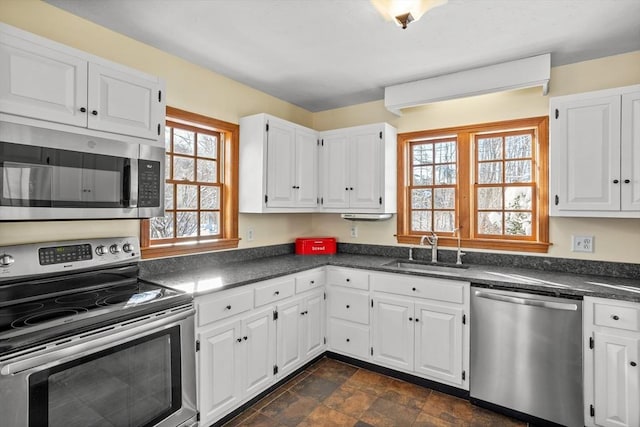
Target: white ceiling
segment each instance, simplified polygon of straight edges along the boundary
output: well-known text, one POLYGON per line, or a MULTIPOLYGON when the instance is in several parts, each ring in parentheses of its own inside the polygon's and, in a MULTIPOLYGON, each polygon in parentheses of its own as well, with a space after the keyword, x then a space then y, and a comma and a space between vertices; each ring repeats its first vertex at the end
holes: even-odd
POLYGON ((640 0, 453 0, 432 10, 404 30, 385 20, 367 0, 45 0, 54 5, 101 25, 314 112, 381 99, 386 86, 545 53, 551 53, 552 67, 640 49, 640 0))

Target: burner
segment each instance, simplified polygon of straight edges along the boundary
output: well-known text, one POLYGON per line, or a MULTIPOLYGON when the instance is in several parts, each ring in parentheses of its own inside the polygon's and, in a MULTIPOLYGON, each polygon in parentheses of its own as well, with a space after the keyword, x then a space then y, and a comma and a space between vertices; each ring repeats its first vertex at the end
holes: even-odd
POLYGON ((136 284, 132 284, 130 285, 124 285, 116 286, 105 289, 106 292, 111 293, 118 293, 129 292, 138 290, 139 286, 136 284))
POLYGON ((67 304, 71 303, 74 304, 91 303, 95 302, 99 295, 98 293, 94 292, 84 292, 70 295, 63 296, 56 299, 55 298, 55 302, 59 304, 67 304))
POLYGON ((24 316, 12 322, 11 326, 14 328, 19 328, 32 326, 58 319, 67 318, 70 322, 76 315, 89 311, 85 308, 79 307, 71 307, 67 308, 54 309, 31 315, 24 316))
POLYGON ((150 291, 137 293, 125 293, 109 296, 97 301, 97 306, 107 306, 121 304, 125 303, 128 305, 134 305, 138 304, 145 303, 158 298, 164 294, 159 290, 154 290, 150 291))
POLYGON ((41 303, 28 303, 26 304, 21 304, 7 307, 0 309, 0 317, 14 317, 35 311, 36 311, 45 306, 41 303))

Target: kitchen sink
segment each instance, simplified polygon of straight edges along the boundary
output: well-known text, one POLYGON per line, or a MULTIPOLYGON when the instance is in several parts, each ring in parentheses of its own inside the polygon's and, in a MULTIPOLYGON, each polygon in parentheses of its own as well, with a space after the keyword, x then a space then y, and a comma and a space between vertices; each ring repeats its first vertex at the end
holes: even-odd
POLYGON ((459 276, 470 266, 464 265, 441 263, 435 263, 405 260, 394 260, 394 261, 384 264, 385 267, 391 267, 402 271, 423 272, 453 276, 459 276))

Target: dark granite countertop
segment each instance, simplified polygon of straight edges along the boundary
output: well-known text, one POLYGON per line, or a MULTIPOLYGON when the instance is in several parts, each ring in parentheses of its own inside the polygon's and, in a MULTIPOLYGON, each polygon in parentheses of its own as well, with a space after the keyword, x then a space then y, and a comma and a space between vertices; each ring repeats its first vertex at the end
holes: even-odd
POLYGON ((384 272, 469 281, 472 285, 524 291, 579 298, 585 296, 602 297, 636 302, 640 302, 640 279, 635 279, 553 272, 533 269, 469 264, 467 269, 447 269, 441 273, 422 271, 408 271, 384 264, 392 263, 397 259, 392 257, 359 254, 339 253, 335 255, 309 256, 286 254, 205 266, 195 266, 189 270, 170 272, 149 272, 143 275, 144 279, 198 296, 307 270, 327 265, 356 268, 384 272))

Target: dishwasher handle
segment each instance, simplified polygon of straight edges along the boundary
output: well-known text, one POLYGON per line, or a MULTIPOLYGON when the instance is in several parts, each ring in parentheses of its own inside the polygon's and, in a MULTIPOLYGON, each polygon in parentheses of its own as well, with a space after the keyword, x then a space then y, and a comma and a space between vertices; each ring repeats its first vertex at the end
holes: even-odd
POLYGON ((497 294, 488 292, 476 291, 475 296, 491 300, 515 304, 538 307, 550 309, 572 311, 578 311, 578 304, 570 303, 565 303, 519 297, 497 294))

